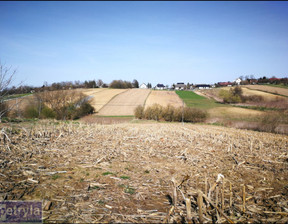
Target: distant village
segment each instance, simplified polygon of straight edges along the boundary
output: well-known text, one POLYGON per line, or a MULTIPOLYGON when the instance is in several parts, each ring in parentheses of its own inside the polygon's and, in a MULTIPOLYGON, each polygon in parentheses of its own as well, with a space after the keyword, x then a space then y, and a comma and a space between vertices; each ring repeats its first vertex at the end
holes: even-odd
POLYGON ((114 80, 109 84, 104 83, 101 79, 95 80, 90 80, 82 82, 80 81, 76 81, 56 82, 49 85, 46 81, 43 86, 39 87, 27 86, 28 85, 23 86, 23 85, 17 87, 13 86, 11 88, 7 88, 3 90, 6 94, 10 95, 15 94, 21 94, 38 92, 55 90, 75 89, 80 88, 118 88, 122 89, 135 88, 145 89, 164 90, 190 90, 192 91, 196 89, 208 89, 220 87, 240 85, 250 85, 265 84, 288 85, 288 78, 278 78, 274 77, 268 78, 264 76, 257 79, 253 77, 255 76, 245 77, 241 76, 233 81, 220 82, 213 84, 197 84, 180 82, 174 83, 170 86, 166 84, 159 83, 154 86, 150 83, 145 83, 139 84, 135 78, 132 82, 128 81, 118 80, 114 80))
MULTIPOLYGON (((183 82, 179 82, 170 86, 162 84, 158 84, 154 87, 151 89, 160 90, 184 90, 205 89, 209 89, 219 87, 229 87, 237 85, 247 85, 268 84, 278 84, 288 85, 288 78, 278 78, 274 77, 270 78, 266 78, 265 76, 263 77, 258 79, 246 77, 242 78, 244 77, 238 78, 232 82, 230 81, 223 82, 219 82, 214 84, 192 84, 188 83, 186 84, 183 82)), ((139 86, 139 88, 144 89, 150 88, 144 83, 143 83, 139 86)))

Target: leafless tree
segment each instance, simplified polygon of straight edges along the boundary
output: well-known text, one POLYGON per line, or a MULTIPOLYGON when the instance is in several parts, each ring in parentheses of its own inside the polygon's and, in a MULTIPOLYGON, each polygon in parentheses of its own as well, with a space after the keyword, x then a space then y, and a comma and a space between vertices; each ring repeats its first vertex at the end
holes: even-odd
POLYGON ((0 122, 3 115, 4 115, 12 109, 15 105, 12 105, 8 106, 5 101, 5 97, 6 97, 8 93, 8 88, 10 84, 11 86, 14 77, 16 73, 16 69, 12 69, 12 67, 7 67, 1 63, 1 60, 0 63, 0 122))

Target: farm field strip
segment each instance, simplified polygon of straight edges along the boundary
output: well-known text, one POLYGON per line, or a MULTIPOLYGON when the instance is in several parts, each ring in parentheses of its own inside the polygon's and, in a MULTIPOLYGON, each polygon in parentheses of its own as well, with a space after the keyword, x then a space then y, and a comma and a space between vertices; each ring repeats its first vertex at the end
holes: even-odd
POLYGON ((176 92, 179 96, 185 103, 188 107, 193 107, 201 109, 210 109, 215 107, 224 106, 215 102, 215 100, 206 98, 206 97, 199 95, 192 91, 176 91, 176 92))
POLYGON ((151 90, 145 89, 130 89, 123 92, 115 97, 111 100, 99 111, 98 115, 107 116, 123 116, 134 115, 134 111, 137 106, 140 105, 144 105, 145 101, 151 90))
POLYGON ((97 112, 98 112, 111 100, 119 94, 124 92, 128 90, 124 89, 108 89, 104 88, 106 89, 93 89, 83 90, 83 94, 84 93, 87 95, 92 96, 91 101, 90 101, 92 106, 94 107, 97 112))
MULTIPOLYGON (((250 87, 242 86, 241 87, 243 91, 243 95, 246 96, 256 95, 261 96, 265 99, 264 100, 268 101, 280 99, 286 99, 286 97, 280 96, 278 96, 274 94, 268 92, 261 91, 260 88, 252 89, 250 87)), ((233 87, 223 87, 225 88, 220 88, 223 89, 228 90, 233 87)), ((274 88, 276 87, 271 87, 274 88)))
POLYGON ((287 96, 288 98, 288 89, 286 88, 277 87, 265 85, 246 85, 248 86, 244 86, 246 87, 253 90, 257 90, 270 93, 279 94, 285 96, 287 96))
MULTIPOLYGON (((284 218, 276 213, 283 212, 283 207, 287 207, 287 158, 288 136, 205 125, 148 123, 108 125, 61 124, 56 126, 40 123, 32 128, 22 128, 17 132, 8 135, 11 140, 7 145, 1 145, 0 176, 0 197, 7 197, 7 200, 44 200, 44 206, 51 202, 49 207, 43 211, 43 216, 48 223, 56 220, 66 222, 130 222, 134 223, 163 222, 171 206, 168 196, 172 197, 171 181, 173 177, 179 184, 186 177, 188 177, 181 188, 182 193, 178 192, 178 199, 177 208, 182 214, 176 213, 173 217, 188 220, 182 194, 186 197, 193 192, 200 190, 205 192, 205 182, 212 186, 215 182, 219 174, 224 175, 225 185, 225 207, 224 212, 228 217, 229 203, 229 182, 233 188, 233 210, 238 211, 230 217, 234 222, 265 222, 269 220, 275 222, 283 222, 284 218), (241 213, 243 183, 246 187, 246 213, 241 213)), ((196 207, 193 211, 193 217, 199 222, 199 216, 196 202, 196 207)), ((215 192, 212 191, 211 200, 215 202, 215 192)), ((206 218, 212 222, 211 216, 206 214, 206 218)))
POLYGON ((182 107, 183 105, 181 98, 173 91, 168 91, 160 90, 162 91, 153 90, 152 91, 148 97, 145 104, 145 108, 149 107, 147 106, 151 106, 154 104, 158 104, 164 107, 168 105, 169 104, 175 107, 182 107))

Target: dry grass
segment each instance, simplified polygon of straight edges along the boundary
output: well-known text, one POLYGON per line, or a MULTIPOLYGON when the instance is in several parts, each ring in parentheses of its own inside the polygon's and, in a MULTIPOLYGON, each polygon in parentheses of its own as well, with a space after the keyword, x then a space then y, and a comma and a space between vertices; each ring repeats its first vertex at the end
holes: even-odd
POLYGON ((266 113, 262 111, 258 111, 250 109, 235 107, 219 107, 211 109, 208 112, 211 116, 216 117, 220 115, 225 116, 239 117, 240 116, 260 116, 265 114, 266 113))
POLYGON ((288 197, 287 182, 288 140, 286 136, 274 134, 240 130, 229 128, 199 125, 163 124, 156 123, 107 125, 55 124, 41 123, 37 125, 16 128, 5 130, 11 142, 4 143, 1 134, 0 169, 0 200, 38 200, 44 200, 44 204, 51 202, 51 207, 43 211, 44 219, 49 222, 75 223, 124 222, 139 223, 172 221, 199 222, 200 217, 206 222, 212 223, 211 213, 218 222, 225 222, 225 216, 235 222, 254 222, 261 223, 272 222, 283 223, 287 222, 288 197), (208 199, 221 210, 217 216, 215 209, 207 205, 208 199), (198 201, 194 194, 203 191, 204 200, 198 201), (185 208, 185 199, 191 199, 192 208, 185 208), (224 175, 225 187, 222 180, 216 181, 218 174, 224 175), (187 211, 192 219, 187 221, 187 211), (243 201, 245 185, 245 208, 243 201), (203 213, 199 214, 199 204, 203 213), (172 190, 171 179, 175 185, 172 190), (171 209, 173 204, 176 209, 171 209), (216 192, 220 193, 218 198, 216 192))
POLYGON ((151 90, 145 89, 130 89, 123 92, 115 97, 100 110, 98 114, 104 116, 129 116, 134 115, 134 111, 137 106, 140 105, 144 105, 144 103, 151 90))
MULTIPOLYGON (((273 94, 260 91, 256 90, 258 89, 262 89, 261 88, 253 89, 254 90, 247 88, 245 87, 247 86, 241 86, 241 87, 243 91, 243 95, 246 96, 250 96, 257 95, 263 97, 264 100, 266 101, 270 101, 281 100, 286 99, 286 97, 278 96, 273 94)), ((222 88, 218 88, 220 89, 229 90, 234 87, 224 87, 222 88)))
POLYGON ((274 87, 267 85, 247 85, 246 87, 250 89, 264 91, 264 92, 268 92, 282 95, 287 96, 288 96, 288 89, 283 88, 279 87, 274 87))
POLYGON ((170 104, 171 105, 177 108, 178 107, 182 107, 183 105, 182 101, 178 95, 173 91, 159 91, 153 90, 155 91, 152 91, 147 99, 145 104, 145 108, 146 108, 153 105, 154 104, 158 104, 164 107, 165 107, 170 104))

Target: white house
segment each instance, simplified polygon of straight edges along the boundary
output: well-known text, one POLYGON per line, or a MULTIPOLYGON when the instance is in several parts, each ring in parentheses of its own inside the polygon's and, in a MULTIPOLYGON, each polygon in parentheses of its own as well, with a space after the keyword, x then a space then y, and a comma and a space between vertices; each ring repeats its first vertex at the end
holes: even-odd
POLYGON ((242 80, 239 78, 234 81, 237 85, 241 85, 240 84, 242 80))
POLYGON ((210 89, 211 87, 211 85, 203 84, 198 84, 200 85, 196 85, 195 88, 200 89, 210 89))
POLYGON ((142 83, 139 88, 142 89, 147 89, 148 88, 146 84, 144 83, 142 83))
POLYGON ((175 90, 184 90, 186 87, 184 83, 177 83, 175 86, 175 90))

